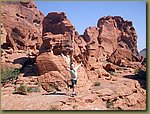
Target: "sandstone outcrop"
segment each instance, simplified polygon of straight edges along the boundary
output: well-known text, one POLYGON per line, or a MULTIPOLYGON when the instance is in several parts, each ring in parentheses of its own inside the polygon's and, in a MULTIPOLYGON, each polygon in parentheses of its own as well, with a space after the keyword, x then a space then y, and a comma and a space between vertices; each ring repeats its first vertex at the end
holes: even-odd
MULTIPOLYGON (((15 81, 4 84, 5 95, 8 86, 17 91, 17 87, 21 87, 21 84, 25 84, 30 88, 43 90, 35 95, 30 93, 36 98, 31 100, 32 104, 35 99, 38 103, 40 100, 41 109, 52 110, 52 109, 65 110, 135 110, 146 109, 146 58, 141 58, 138 53, 137 48, 137 37, 135 29, 133 26, 131 21, 127 21, 119 16, 106 16, 99 19, 96 26, 86 28, 83 35, 79 35, 74 26, 69 20, 64 12, 51 12, 45 17, 37 8, 34 2, 28 1, 22 1, 18 2, 1 2, 2 6, 1 40, 1 62, 8 67, 20 69, 21 73, 15 81), (70 82, 70 74, 66 67, 70 67, 70 57, 72 57, 71 61, 77 66, 80 63, 82 63, 78 70, 78 78, 75 90, 77 92, 77 96, 73 98, 69 96, 44 96, 52 93, 45 93, 47 92, 54 92, 52 94, 69 95, 71 94, 72 90, 68 90, 67 83, 70 82), (38 88, 40 84, 43 88, 38 88), (144 78, 139 75, 145 76, 144 78)), ((29 109, 38 109, 38 107, 34 108, 27 104, 24 108, 29 107, 29 109)), ((12 99, 17 96, 8 96, 12 99)), ((14 100, 15 104, 21 104, 15 101, 14 100)), ((12 94, 10 89, 8 94, 12 94)), ((21 101, 22 105, 26 104, 21 101)), ((5 103, 3 104, 8 108, 5 103)), ((38 105, 40 104, 34 103, 38 105)))
POLYGON ((5 48, 10 47, 14 49, 15 51, 20 50, 25 50, 29 43, 34 43, 34 45, 38 45, 42 43, 42 23, 44 15, 38 10, 34 2, 30 1, 18 1, 14 2, 8 1, 10 2, 1 2, 1 16, 3 27, 5 30, 0 34, 3 34, 2 39, 6 39, 6 42, 3 42, 2 47, 4 46, 5 48))
POLYGON ((52 12, 50 13, 44 18, 43 23, 43 33, 42 31, 43 37, 43 43, 41 47, 40 52, 49 51, 53 50, 54 55, 60 55, 61 52, 62 54, 63 49, 62 51, 62 46, 71 46, 71 40, 73 39, 71 39, 73 35, 73 32, 75 28, 74 27, 71 23, 67 18, 65 13, 63 12, 52 12))
MULTIPOLYGON (((50 83, 55 83, 55 87, 53 88, 57 89, 56 87, 57 85, 59 89, 61 86, 60 84, 56 83, 56 79, 58 79, 62 84, 63 82, 63 87, 66 88, 67 87, 66 82, 70 79, 69 77, 70 75, 68 70, 67 72, 67 67, 69 67, 69 64, 62 58, 61 54, 64 54, 65 56, 69 56, 72 50, 69 49, 73 48, 74 49, 73 54, 73 61, 81 62, 84 57, 82 55, 80 51, 81 48, 83 53, 86 44, 84 41, 78 34, 75 30, 74 26, 71 23, 67 18, 65 13, 63 12, 51 12, 44 18, 43 23, 43 43, 40 49, 40 55, 37 57, 36 62, 39 70, 39 74, 44 75, 39 78, 39 81, 43 87, 46 91, 50 91, 48 89, 50 83), (46 72, 49 75, 45 75, 46 72), (42 81, 46 79, 48 80, 44 81, 42 81), (52 78, 52 77, 56 77, 57 78, 52 78), (55 72, 55 76, 54 74, 53 72, 55 72)), ((88 80, 86 72, 84 68, 82 68, 82 71, 79 71, 79 80, 83 82, 82 80, 88 80)), ((79 84, 80 88, 81 86, 84 87, 84 85, 85 84, 81 83, 79 84)), ((58 90, 62 90, 64 89, 60 89, 58 90)))
POLYGON ((109 61, 119 66, 128 66, 126 65, 133 61, 134 63, 134 61, 138 61, 140 59, 136 56, 134 56, 132 52, 128 49, 123 48, 119 48, 115 50, 114 53, 112 53, 108 60, 109 61))
POLYGON ((103 46, 104 48, 109 49, 110 47, 111 46, 113 50, 109 50, 109 52, 112 52, 116 50, 116 48, 120 48, 118 47, 125 48, 131 50, 132 53, 138 56, 137 45, 137 35, 134 27, 133 26, 131 21, 125 20, 119 16, 106 16, 108 17, 103 17, 98 20, 97 26, 102 29, 100 31, 99 39, 101 43, 102 46, 104 42, 104 44, 108 42, 105 41, 111 42, 113 44, 111 45, 103 46))
POLYGON ((131 66, 129 62, 136 62, 140 60, 139 57, 137 50, 137 36, 134 27, 132 26, 132 22, 123 20, 124 19, 118 16, 111 16, 103 17, 98 20, 97 27, 89 27, 85 30, 84 35, 79 35, 77 31, 75 31, 75 28, 67 18, 66 14, 63 12, 51 12, 44 18, 43 23, 43 34, 42 32, 43 38, 43 43, 40 49, 40 55, 38 56, 36 61, 40 72, 43 76, 46 73, 53 71, 57 71, 65 76, 67 72, 65 68, 69 65, 64 62, 60 54, 62 53, 67 56, 69 56, 72 50, 69 49, 73 48, 73 61, 78 63, 82 62, 84 66, 86 73, 86 81, 88 78, 91 82, 95 82, 99 78, 103 76, 107 76, 111 75, 107 72, 112 69, 115 73, 115 68, 110 68, 114 66, 113 65, 109 66, 107 65, 104 69, 101 63, 101 62, 106 60, 115 64, 119 66, 131 66), (63 65, 58 64, 60 59, 57 58, 61 58, 61 63, 65 63, 63 70, 61 69, 63 65))
MULTIPOLYGON (((137 59, 132 59, 129 61, 140 61, 139 55, 137 49, 137 37, 136 32, 133 26, 131 21, 126 21, 122 18, 118 16, 105 16, 107 17, 103 17, 98 20, 97 27, 90 27, 85 30, 83 37, 86 43, 87 43, 89 55, 91 55, 93 58, 94 56, 96 60, 101 60, 101 61, 109 59, 116 50, 122 48, 130 51, 132 55, 136 57, 137 55, 137 59)), ((124 58, 125 60, 125 57, 124 58)))

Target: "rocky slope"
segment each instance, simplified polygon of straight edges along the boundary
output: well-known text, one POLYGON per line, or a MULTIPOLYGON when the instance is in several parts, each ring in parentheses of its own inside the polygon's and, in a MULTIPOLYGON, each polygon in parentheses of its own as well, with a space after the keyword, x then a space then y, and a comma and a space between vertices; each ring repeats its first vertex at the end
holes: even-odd
POLYGON ((12 82, 10 81, 3 84, 2 91, 3 96, 1 100, 4 104, 1 109, 6 110, 10 109, 15 110, 33 110, 50 110, 54 109, 61 110, 146 110, 146 80, 137 76, 135 69, 147 69, 142 63, 144 59, 139 56, 137 49, 137 35, 131 21, 124 20, 121 16, 105 16, 99 19, 96 26, 86 28, 83 35, 79 35, 74 26, 69 20, 65 12, 50 12, 45 18, 43 15, 37 8, 34 2, 24 2, 2 2, 2 12, 1 35, 2 43, 1 41, 2 52, 1 56, 2 64, 6 66, 14 66, 14 64, 21 64, 21 66, 17 66, 17 68, 21 68, 21 73, 17 79, 12 82), (68 88, 67 83, 70 78, 70 74, 67 70, 69 63, 65 61, 61 54, 64 54, 66 59, 72 53, 72 61, 76 65, 82 62, 82 66, 78 70, 78 83, 76 89, 78 96, 74 98, 69 96, 65 96, 68 88), (21 101, 24 97, 12 94, 12 91, 16 91, 16 88, 23 84, 24 84, 29 88, 40 88, 41 92, 37 93, 36 92, 38 100, 35 100, 34 94, 29 94, 25 97, 27 103, 22 104, 21 101), (13 105, 9 105, 8 106, 6 96, 9 95, 9 99, 17 99, 17 101, 12 101, 12 103, 17 105, 18 107, 13 107, 13 105), (44 96, 46 92, 52 92, 56 90, 59 96, 44 96), (33 105, 38 103, 40 100, 42 102, 38 105, 33 105), (21 108, 16 104, 21 103, 21 108), (56 99, 58 100, 52 100, 52 98, 56 99), (45 100, 41 100, 42 97, 45 100), (44 103, 46 99, 47 103, 44 103))
MULTIPOLYGON (((67 91, 57 92, 55 94, 51 93, 47 93, 41 88, 40 87, 41 92, 35 92, 24 95, 12 94, 15 85, 6 85, 1 88, 2 92, 2 104, 1 106, 2 110, 146 110, 146 90, 144 89, 146 86, 146 81, 140 79, 133 75, 132 75, 134 70, 129 68, 125 70, 124 68, 118 70, 119 74, 111 77, 113 78, 109 79, 104 77, 100 78, 99 79, 99 83, 100 84, 96 83, 90 86, 88 90, 81 89, 77 91, 78 95, 76 97, 72 97, 70 96, 71 92, 71 90, 67 91), (66 92, 68 92, 67 96, 66 92)), ((23 77, 22 76, 22 81, 28 82, 33 83, 33 78, 23 77)), ((20 80, 21 82, 21 77, 20 80)))

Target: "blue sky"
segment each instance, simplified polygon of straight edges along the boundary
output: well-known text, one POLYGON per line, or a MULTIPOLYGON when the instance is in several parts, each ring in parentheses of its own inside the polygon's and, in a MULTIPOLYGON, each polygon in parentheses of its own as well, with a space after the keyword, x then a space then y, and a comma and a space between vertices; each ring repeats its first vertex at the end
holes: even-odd
POLYGON ((124 20, 130 20, 133 22, 133 26, 135 27, 138 37, 138 49, 139 51, 146 47, 146 2, 144 1, 138 1, 130 2, 132 1, 126 2, 120 1, 109 1, 107 2, 97 1, 55 1, 37 1, 35 2, 38 8, 45 16, 50 12, 56 11, 59 12, 66 12, 68 18, 75 27, 77 31, 81 34, 83 34, 84 30, 88 27, 91 26, 96 26, 97 24, 98 19, 104 16, 113 15, 111 16, 116 16, 116 15, 120 16, 124 18, 124 20))

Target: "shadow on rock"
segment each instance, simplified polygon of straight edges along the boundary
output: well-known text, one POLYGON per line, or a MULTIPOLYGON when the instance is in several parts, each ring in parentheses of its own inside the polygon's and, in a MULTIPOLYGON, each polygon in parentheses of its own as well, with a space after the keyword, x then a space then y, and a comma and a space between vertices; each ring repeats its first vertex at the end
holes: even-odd
POLYGON ((146 78, 140 77, 140 76, 136 74, 134 75, 126 75, 122 77, 135 80, 137 80, 142 88, 146 90, 146 78))
POLYGON ((29 58, 27 57, 20 57, 22 58, 18 58, 14 60, 13 64, 19 64, 24 65, 27 60, 28 62, 29 58))
POLYGON ((24 76, 39 76, 38 67, 37 69, 35 58, 23 57, 15 59, 13 63, 16 64, 21 64, 22 66, 22 68, 20 70, 21 73, 24 73, 24 76))

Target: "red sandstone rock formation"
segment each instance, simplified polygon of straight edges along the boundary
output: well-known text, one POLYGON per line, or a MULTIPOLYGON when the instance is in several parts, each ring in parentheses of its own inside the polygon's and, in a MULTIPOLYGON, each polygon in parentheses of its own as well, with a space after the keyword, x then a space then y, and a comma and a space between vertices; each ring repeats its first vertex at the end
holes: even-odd
POLYGON ((40 51, 41 53, 47 51, 51 51, 55 54, 53 55, 60 55, 64 50, 61 48, 66 47, 70 47, 71 45, 72 39, 71 39, 73 35, 73 32, 75 28, 74 27, 71 23, 67 18, 65 13, 63 12, 53 12, 49 13, 44 19, 43 22, 43 43, 40 49, 40 51))
MULTIPOLYGON (((104 42, 108 40, 108 42, 113 42, 111 43, 113 44, 108 46, 112 46, 113 51, 109 51, 109 53, 114 51, 115 50, 119 47, 124 48, 131 50, 132 53, 136 55, 138 55, 137 46, 137 37, 135 29, 133 26, 131 21, 125 20, 119 16, 106 16, 108 17, 103 17, 98 20, 97 26, 102 30, 99 31, 101 31, 99 35, 99 40, 101 41, 101 45, 103 45, 103 41, 104 42)), ((107 49, 107 48, 110 49, 106 46, 102 46, 107 49)))
POLYGON ((38 10, 34 2, 25 2, 2 2, 2 46, 11 47, 6 53, 13 53, 14 50, 26 50, 26 47, 30 46, 29 47, 36 51, 36 48, 39 48, 40 54, 36 59, 36 61, 40 75, 39 81, 45 90, 48 91, 50 85, 55 85, 54 89, 63 90, 66 86, 66 82, 69 77, 69 73, 66 69, 69 65, 65 62, 61 56, 62 52, 65 56, 70 54, 69 48, 73 47, 73 59, 74 63, 78 63, 83 62, 83 66, 79 70, 79 80, 83 83, 79 83, 79 87, 85 87, 86 83, 94 82, 103 76, 107 76, 111 75, 106 71, 111 70, 115 71, 115 68, 106 65, 104 70, 101 61, 107 60, 117 65, 122 66, 131 66, 129 62, 134 62, 139 61, 137 49, 137 36, 134 27, 132 26, 132 22, 123 20, 123 18, 116 16, 111 16, 103 17, 98 20, 97 27, 88 27, 85 31, 83 35, 79 35, 75 28, 67 18, 66 14, 63 12, 51 12, 44 18, 43 14, 38 10), (11 6, 12 12, 7 8, 11 6), (38 47, 35 46, 37 43, 38 47))
POLYGON ((42 23, 44 15, 39 11, 34 3, 35 2, 27 1, 13 2, 9 1, 10 2, 1 2, 1 17, 4 29, 7 31, 1 34, 5 34, 6 35, 2 36, 2 39, 6 39, 6 42, 2 44, 2 48, 4 44, 5 46, 6 47, 10 47, 14 49, 15 51, 18 50, 25 50, 29 43, 39 44, 42 43, 42 23))
POLYGON ((140 61, 139 55, 137 49, 137 37, 136 32, 133 26, 131 21, 126 21, 122 18, 118 16, 106 16, 108 17, 103 17, 99 19, 97 25, 99 27, 90 27, 85 30, 83 37, 84 39, 87 44, 87 49, 89 56, 89 61, 91 58, 95 58, 95 60, 98 60, 103 61, 108 60, 113 63, 119 65, 118 63, 114 62, 113 57, 114 54, 116 54, 117 50, 121 50, 125 52, 118 53, 120 54, 115 56, 116 61, 120 60, 117 57, 122 56, 122 60, 128 61, 131 62, 140 61), (125 57, 129 54, 130 58, 133 58, 128 60, 128 56, 127 58, 125 57), (120 55, 121 53, 123 55, 120 55), (126 56, 124 56, 125 54, 126 56), (124 51, 125 50, 127 51, 124 51), (128 53, 125 53, 126 52, 128 53))
MULTIPOLYGON (((73 46, 73 61, 76 65, 82 61, 83 65, 79 68, 78 73, 78 82, 76 88, 77 92, 81 92, 79 97, 73 98, 69 98, 61 103, 60 109, 69 109, 73 107, 73 109, 104 110, 111 108, 109 103, 113 103, 113 108, 126 110, 127 109, 131 110, 136 109, 145 109, 146 101, 145 97, 147 91, 141 88, 145 82, 136 81, 131 79, 120 78, 122 75, 121 73, 119 78, 117 78, 108 73, 110 71, 116 72, 118 66, 126 66, 134 68, 142 68, 141 63, 135 61, 139 61, 137 49, 137 36, 134 28, 131 21, 126 21, 122 18, 118 16, 111 16, 103 17, 98 20, 97 27, 89 27, 85 30, 84 35, 79 35, 75 28, 67 18, 66 14, 63 12, 51 12, 44 18, 43 14, 39 11, 38 11, 34 2, 24 2, 2 2, 2 7, 1 42, 2 48, 8 48, 8 50, 2 50, 1 60, 8 55, 6 54, 12 54, 8 57, 9 62, 13 62, 14 58, 19 57, 23 57, 27 55, 13 53, 14 51, 19 50, 25 50, 28 46, 33 49, 31 54, 38 55, 34 52, 38 51, 34 48, 39 48, 40 54, 37 56, 36 61, 38 68, 40 76, 38 77, 38 81, 46 92, 59 91, 65 91, 67 88, 67 82, 70 78, 70 73, 65 69, 69 66, 64 60, 61 56, 62 52, 65 56, 70 54, 69 48, 73 46), (103 64, 106 60, 112 62, 112 63, 108 63, 103 64), (36 43, 39 47, 35 47, 36 43), (72 104, 73 102, 77 105, 72 104), (103 76, 108 76, 104 78, 103 76), (84 93, 84 96, 81 95, 84 93), (113 63, 116 65, 111 64, 113 63)), ((28 77, 21 77, 16 80, 16 84, 26 83, 30 85, 31 82, 29 81, 28 77)), ((37 71, 35 70, 30 70, 29 66, 28 72, 37 71)), ((37 84, 37 78, 33 85, 37 84)))
POLYGON ((126 66, 130 64, 130 62, 139 61, 137 49, 137 36, 134 27, 132 26, 132 22, 128 21, 124 21, 123 18, 116 16, 112 17, 112 16, 103 17, 99 20, 97 26, 99 27, 90 27, 85 30, 84 35, 80 35, 76 32, 74 27, 67 18, 65 13, 63 12, 51 12, 44 18, 43 25, 43 43, 41 47, 40 52, 41 53, 37 58, 37 64, 40 72, 44 75, 44 73, 53 71, 57 71, 61 73, 64 75, 64 74, 68 71, 65 71, 66 64, 65 66, 63 70, 59 70, 58 66, 63 66, 55 63, 60 60, 58 59, 52 59, 58 57, 56 56, 60 56, 62 52, 66 55, 69 55, 69 52, 66 51, 66 48, 70 48, 72 45, 73 49, 73 52, 74 62, 80 62, 82 61, 85 67, 87 74, 86 80, 87 79, 88 79, 93 82, 97 80, 99 78, 103 76, 109 76, 109 73, 108 73, 104 70, 100 61, 104 61, 107 60, 117 65, 122 66, 126 66), (58 67, 54 70, 52 70, 56 67, 54 66, 58 67), (62 73, 64 71, 65 73, 62 73), (48 56, 51 55, 53 56, 48 56))
MULTIPOLYGON (((36 61, 39 71, 39 72, 42 76, 39 79, 40 82, 43 88, 47 91, 49 91, 48 89, 51 83, 55 83, 54 89, 55 87, 56 91, 58 88, 62 88, 62 84, 65 89, 67 87, 66 82, 66 81, 70 79, 69 76, 69 71, 67 71, 67 66, 68 68, 69 64, 67 64, 61 56, 61 52, 62 53, 65 55, 69 55, 70 53, 69 49, 72 47, 74 48, 73 54, 74 60, 75 63, 75 60, 79 62, 82 61, 82 54, 80 53, 84 52, 83 48, 85 48, 86 43, 84 41, 78 34, 75 30, 74 26, 71 23, 67 18, 65 13, 63 12, 51 12, 44 18, 43 23, 43 43, 40 49, 40 54, 37 58, 36 61), (60 84, 55 82, 58 80, 62 83, 60 84), (58 72, 54 74, 56 75, 51 75, 55 73, 52 72, 58 72), (80 51, 81 48, 83 51, 80 51), (44 81, 45 79, 46 77, 46 81, 44 81), (47 75, 44 74, 47 73, 47 75), (58 78, 57 79, 57 80, 54 79, 58 78)), ((83 69, 81 73, 81 71, 79 71, 79 80, 84 80, 88 81, 87 75, 86 72, 82 72, 86 69, 83 69)), ((79 83, 80 87, 84 85, 85 84, 79 83)), ((64 89, 60 89, 58 90, 62 90, 64 89)))

